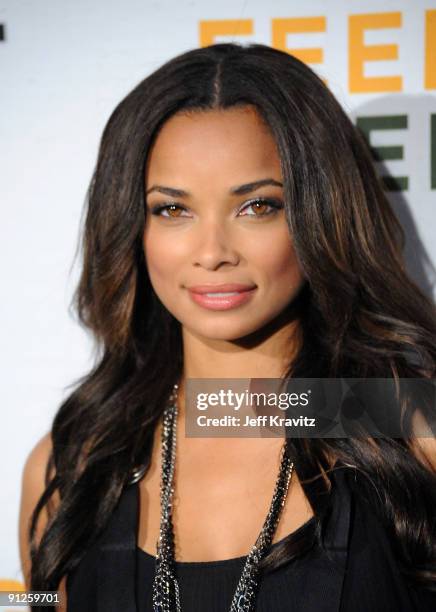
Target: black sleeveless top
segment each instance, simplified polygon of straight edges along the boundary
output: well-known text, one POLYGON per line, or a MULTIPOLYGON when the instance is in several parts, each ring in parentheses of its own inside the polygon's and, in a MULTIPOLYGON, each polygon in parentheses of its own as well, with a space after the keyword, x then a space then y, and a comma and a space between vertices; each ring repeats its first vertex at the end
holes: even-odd
MULTIPOLYGON (((401 573, 388 538, 378 519, 358 494, 354 478, 348 470, 340 469, 331 472, 332 487, 322 547, 315 546, 302 556, 262 576, 256 601, 256 612, 413 612, 436 611, 436 594, 409 585, 401 573)), ((126 488, 103 534, 88 550, 77 567, 66 577, 67 612, 152 612, 152 587, 155 558, 137 546, 139 507, 139 492, 137 483, 126 488)), ((246 557, 240 557, 226 560, 209 562, 176 562, 175 567, 180 589, 182 612, 228 612, 246 557)), ((313 528, 314 518, 273 546, 313 528)))

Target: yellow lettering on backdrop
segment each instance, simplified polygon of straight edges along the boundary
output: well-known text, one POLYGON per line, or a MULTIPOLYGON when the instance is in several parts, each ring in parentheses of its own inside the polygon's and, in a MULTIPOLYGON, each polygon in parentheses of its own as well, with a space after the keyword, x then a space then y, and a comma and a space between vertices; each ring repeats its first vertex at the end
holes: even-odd
POLYGON ((287 34, 297 33, 326 32, 326 18, 322 16, 318 17, 296 18, 272 18, 272 46, 277 49, 291 54, 307 64, 319 64, 323 62, 323 48, 288 48, 287 43, 287 34))
POLYGON ((424 85, 425 89, 436 89, 436 10, 427 10, 425 14, 425 76, 424 85))
POLYGON ((349 15, 349 89, 351 93, 383 92, 402 91, 402 76, 386 76, 364 77, 364 61, 394 60, 398 58, 398 48, 397 44, 365 45, 364 40, 364 32, 368 29, 401 28, 402 12, 393 12, 389 13, 365 14, 349 15))
POLYGON ((22 582, 12 579, 0 578, 0 591, 19 591, 23 592, 27 589, 25 589, 25 586, 22 582))
POLYGON ((251 19, 240 20, 228 19, 222 20, 200 20, 199 25, 199 46, 204 47, 215 43, 215 37, 224 36, 230 36, 249 35, 253 34, 253 20, 251 19))

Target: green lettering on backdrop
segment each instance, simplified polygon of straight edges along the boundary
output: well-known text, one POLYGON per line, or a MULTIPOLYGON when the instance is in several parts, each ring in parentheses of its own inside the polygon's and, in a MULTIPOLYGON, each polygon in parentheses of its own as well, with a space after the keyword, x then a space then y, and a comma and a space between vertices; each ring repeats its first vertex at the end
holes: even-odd
MULTIPOLYGON (((356 118, 356 125, 361 130, 370 146, 373 157, 376 161, 397 160, 403 159, 404 148, 400 145, 384 146, 372 146, 370 143, 370 137, 371 131, 378 130, 390 130, 407 129, 408 125, 408 115, 394 115, 392 116, 366 116, 356 118)), ((393 177, 389 176, 380 176, 386 189, 390 191, 402 191, 408 189, 408 176, 393 177)))

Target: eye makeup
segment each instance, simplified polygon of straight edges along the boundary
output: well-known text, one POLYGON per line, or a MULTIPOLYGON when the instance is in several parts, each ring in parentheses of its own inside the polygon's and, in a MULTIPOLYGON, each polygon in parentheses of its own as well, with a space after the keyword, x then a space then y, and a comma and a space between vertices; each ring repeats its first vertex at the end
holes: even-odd
MULTIPOLYGON (((269 211, 265 212, 250 214, 245 214, 240 216, 255 218, 261 218, 268 217, 275 214, 284 208, 284 204, 280 199, 274 198, 257 197, 252 199, 241 206, 238 212, 238 214, 242 211, 254 207, 261 206, 265 206, 269 207, 269 211)), ((186 207, 175 202, 169 202, 149 207, 152 215, 170 219, 187 218, 181 215, 177 215, 173 216, 169 214, 166 215, 160 214, 164 211, 187 211, 186 207)))

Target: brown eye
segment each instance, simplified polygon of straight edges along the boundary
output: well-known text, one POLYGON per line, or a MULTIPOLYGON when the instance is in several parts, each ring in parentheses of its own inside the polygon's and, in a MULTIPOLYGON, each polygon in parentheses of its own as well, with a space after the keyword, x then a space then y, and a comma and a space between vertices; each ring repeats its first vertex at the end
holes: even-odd
POLYGON ((259 198, 250 202, 242 209, 243 213, 241 216, 255 217, 259 218, 269 216, 277 212, 283 208, 283 204, 280 202, 275 200, 259 198), (246 213, 245 211, 250 210, 248 209, 252 209, 255 213, 246 213))
POLYGON ((181 209, 175 205, 169 205, 166 209, 168 212, 168 216, 175 217, 181 216, 180 215, 181 209))
POLYGON ((185 210, 183 207, 176 204, 167 204, 163 205, 157 205, 151 209, 151 214, 162 217, 167 218, 179 218, 185 215, 180 214, 185 210), (168 214, 162 214, 163 212, 168 214))
POLYGON ((256 203, 251 205, 256 214, 259 213, 260 215, 265 213, 269 205, 268 205, 264 203, 256 203))

